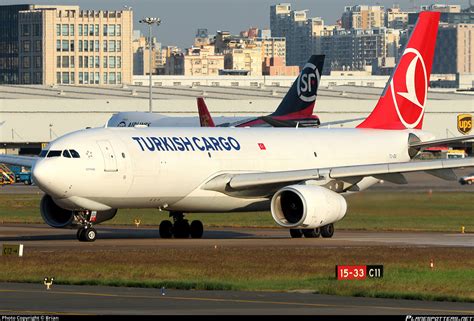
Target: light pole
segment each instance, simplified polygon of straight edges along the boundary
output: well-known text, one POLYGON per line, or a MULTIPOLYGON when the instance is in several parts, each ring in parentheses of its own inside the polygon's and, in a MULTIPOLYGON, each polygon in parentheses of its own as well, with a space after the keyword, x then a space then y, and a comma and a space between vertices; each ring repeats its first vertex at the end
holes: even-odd
POLYGON ((139 21, 139 23, 143 23, 148 24, 149 30, 149 39, 148 43, 149 49, 149 112, 152 113, 152 44, 153 46, 152 39, 152 27, 155 23, 158 27, 161 23, 161 19, 160 18, 152 17, 146 17, 139 21))

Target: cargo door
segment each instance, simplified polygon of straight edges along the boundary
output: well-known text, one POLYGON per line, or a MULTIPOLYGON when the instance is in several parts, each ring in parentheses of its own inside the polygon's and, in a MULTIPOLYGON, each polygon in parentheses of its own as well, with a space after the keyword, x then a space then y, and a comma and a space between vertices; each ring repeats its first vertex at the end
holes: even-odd
POLYGON ((117 172, 118 170, 116 157, 110 141, 106 140, 101 140, 96 142, 98 143, 104 159, 104 171, 109 172, 117 172))

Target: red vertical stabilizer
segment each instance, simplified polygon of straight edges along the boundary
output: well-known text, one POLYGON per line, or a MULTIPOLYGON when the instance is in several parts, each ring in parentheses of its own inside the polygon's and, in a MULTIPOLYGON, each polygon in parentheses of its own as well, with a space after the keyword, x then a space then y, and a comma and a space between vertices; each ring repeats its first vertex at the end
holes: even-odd
POLYGON ((203 127, 216 127, 214 122, 206 105, 203 97, 198 97, 197 99, 198 109, 200 121, 200 126, 203 127))
POLYGON ((376 106, 373 111, 364 122, 363 121, 357 128, 391 129, 393 130, 406 129, 421 129, 427 100, 427 96, 439 22, 440 12, 421 12, 415 27, 411 35, 403 53, 376 106))

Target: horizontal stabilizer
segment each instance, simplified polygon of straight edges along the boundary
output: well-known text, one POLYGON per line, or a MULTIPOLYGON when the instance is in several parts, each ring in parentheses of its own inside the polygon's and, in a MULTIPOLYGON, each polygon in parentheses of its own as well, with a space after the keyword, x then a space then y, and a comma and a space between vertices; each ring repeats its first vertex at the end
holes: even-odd
POLYGON ((415 148, 425 148, 434 146, 449 145, 455 143, 460 143, 465 142, 470 140, 474 140, 474 135, 467 135, 465 136, 455 137, 443 139, 434 140, 422 142, 421 141, 417 142, 410 143, 410 147, 415 148))

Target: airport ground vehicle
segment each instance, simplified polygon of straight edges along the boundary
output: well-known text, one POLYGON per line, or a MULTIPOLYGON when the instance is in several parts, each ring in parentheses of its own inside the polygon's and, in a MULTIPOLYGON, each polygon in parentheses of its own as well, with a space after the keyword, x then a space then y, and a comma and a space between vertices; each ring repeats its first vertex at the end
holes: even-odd
POLYGON ((32 185, 31 170, 26 168, 22 166, 18 166, 12 165, 8 166, 0 163, 0 183, 1 185, 18 183, 22 182, 26 185, 32 185))
POLYGON ((15 182, 15 176, 14 174, 7 165, 3 164, 0 163, 0 187, 1 185, 14 184, 15 182))
POLYGON ((450 149, 452 150, 447 150, 445 153, 445 157, 448 159, 465 158, 467 155, 465 151, 463 150, 458 150, 450 149))
POLYGON ((474 173, 472 173, 469 175, 464 176, 459 179, 459 183, 462 185, 470 185, 474 184, 474 173))

